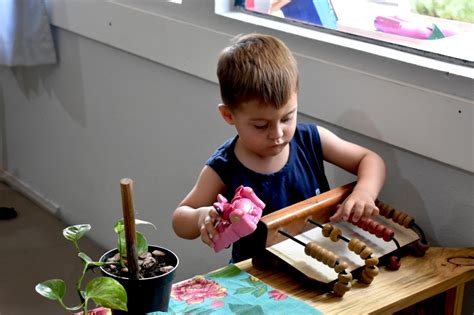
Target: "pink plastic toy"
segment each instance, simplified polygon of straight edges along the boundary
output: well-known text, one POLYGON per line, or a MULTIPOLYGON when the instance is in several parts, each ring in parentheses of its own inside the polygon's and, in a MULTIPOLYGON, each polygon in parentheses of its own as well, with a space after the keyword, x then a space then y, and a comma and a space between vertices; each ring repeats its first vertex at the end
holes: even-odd
POLYGON ((250 234, 256 230, 258 221, 259 221, 262 215, 262 211, 265 206, 265 204, 257 197, 252 188, 242 186, 242 185, 237 188, 231 203, 228 203, 227 199, 220 194, 217 197, 217 201, 213 205, 215 209, 219 212, 221 219, 216 223, 216 228, 219 233, 218 239, 214 241, 214 251, 218 252, 227 247, 234 242, 241 238, 250 234))
MULTIPOLYGON (((428 39, 432 36, 434 29, 433 24, 425 23, 412 20, 405 19, 398 16, 377 16, 374 22, 375 28, 380 31, 386 33, 394 34, 407 37, 419 39, 428 39)), ((458 32, 444 25, 438 25, 439 31, 442 33, 443 37, 446 37, 454 35, 458 32)))

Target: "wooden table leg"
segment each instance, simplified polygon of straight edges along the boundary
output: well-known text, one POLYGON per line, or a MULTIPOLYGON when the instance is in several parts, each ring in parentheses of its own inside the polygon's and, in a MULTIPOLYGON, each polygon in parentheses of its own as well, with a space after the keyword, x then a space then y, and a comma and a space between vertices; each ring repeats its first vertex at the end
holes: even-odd
POLYGON ((464 287, 464 283, 457 286, 446 291, 445 304, 445 311, 444 313, 448 315, 448 314, 459 315, 461 314, 463 301, 464 287))

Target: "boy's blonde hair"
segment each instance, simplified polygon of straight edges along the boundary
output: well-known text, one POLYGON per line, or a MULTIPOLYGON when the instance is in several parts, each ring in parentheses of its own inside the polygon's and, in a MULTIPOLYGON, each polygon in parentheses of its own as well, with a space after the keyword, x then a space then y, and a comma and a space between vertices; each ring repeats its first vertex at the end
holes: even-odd
POLYGON ((293 92, 297 92, 299 83, 299 76, 296 61, 288 48, 281 40, 269 35, 252 33, 247 35, 237 37, 234 44, 224 49, 221 53, 218 61, 217 74, 223 103, 232 109, 236 109, 243 102, 256 100, 264 104, 273 106, 278 109, 287 103, 293 92))

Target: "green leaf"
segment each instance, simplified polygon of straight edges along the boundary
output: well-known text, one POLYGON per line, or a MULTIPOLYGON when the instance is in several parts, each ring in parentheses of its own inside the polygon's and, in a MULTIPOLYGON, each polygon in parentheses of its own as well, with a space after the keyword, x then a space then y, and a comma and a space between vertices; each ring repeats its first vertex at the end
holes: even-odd
MULTIPOLYGON (((124 221, 122 218, 115 223, 114 228, 115 233, 119 234, 120 232, 124 231, 125 228, 124 221)), ((155 225, 152 223, 147 221, 136 219, 135 220, 135 224, 138 225, 151 225, 155 230, 157 229, 155 225)))
POLYGON ((112 263, 104 262, 100 262, 94 261, 86 254, 82 252, 81 251, 78 255, 83 261, 87 267, 87 269, 92 269, 90 268, 98 267, 110 264, 112 263))
MULTIPOLYGON (((148 242, 144 235, 138 232, 136 234, 137 241, 136 246, 137 254, 138 256, 142 254, 147 251, 148 251, 148 242)), ((122 256, 122 257, 126 257, 127 254, 126 247, 125 233, 123 231, 119 233, 119 239, 117 245, 117 247, 122 256)))
POLYGON ((82 252, 78 253, 78 256, 82 259, 85 264, 88 264, 92 262, 92 259, 86 254, 82 252))
POLYGON ((263 310, 260 305, 242 304, 229 304, 229 307, 233 313, 243 315, 262 315, 264 314, 263 310))
POLYGON ((87 284, 85 292, 86 304, 89 299, 91 299, 97 304, 101 306, 117 310, 122 310, 127 311, 127 296, 126 292, 124 288, 119 282, 112 278, 108 277, 98 277, 93 279, 87 284))
POLYGON ((144 253, 148 251, 148 242, 144 235, 138 232, 137 233, 137 255, 139 256, 144 253))
POLYGON ((117 221, 114 226, 114 231, 118 234, 122 232, 123 230, 124 232, 124 221, 125 220, 121 219, 117 221))
POLYGON ((63 231, 63 235, 66 239, 71 241, 76 242, 87 232, 91 229, 91 225, 87 224, 79 224, 81 225, 76 225, 70 226, 64 229, 63 231))
POLYGON ((135 220, 135 224, 138 225, 150 225, 156 230, 157 230, 156 226, 152 223, 147 221, 136 219, 135 220))
POLYGON ((225 267, 214 272, 209 274, 208 276, 212 278, 226 278, 233 277, 241 273, 242 272, 239 268, 232 264, 225 267))
POLYGON ((194 307, 190 309, 187 308, 183 313, 185 314, 202 315, 207 315, 213 313, 214 311, 213 309, 209 309, 205 307, 194 307))
POLYGON ((245 279, 241 279, 241 281, 246 283, 250 285, 256 287, 254 286, 258 286, 262 285, 262 282, 258 279, 252 276, 249 277, 245 279))
POLYGON ((256 298, 257 296, 257 298, 261 296, 267 292, 267 286, 265 285, 261 285, 263 286, 260 286, 257 290, 252 293, 256 298))
POLYGON ((49 299, 54 300, 62 301, 63 298, 65 293, 65 284, 63 280, 59 279, 51 279, 53 280, 48 280, 41 283, 37 284, 35 288, 36 292, 45 297, 49 299))
POLYGON ((256 290, 258 290, 254 287, 246 287, 244 288, 240 288, 235 291, 235 294, 243 294, 252 293, 256 290))

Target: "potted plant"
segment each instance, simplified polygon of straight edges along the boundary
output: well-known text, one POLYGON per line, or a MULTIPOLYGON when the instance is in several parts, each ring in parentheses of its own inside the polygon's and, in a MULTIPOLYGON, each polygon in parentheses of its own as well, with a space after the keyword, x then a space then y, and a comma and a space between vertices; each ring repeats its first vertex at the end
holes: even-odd
POLYGON ((65 305, 63 301, 66 286, 62 279, 54 279, 45 281, 36 285, 36 291, 44 297, 57 301, 67 310, 74 312, 82 310, 88 315, 88 304, 90 300, 94 301, 97 305, 112 309, 114 314, 142 314, 159 311, 167 311, 172 283, 179 260, 173 252, 163 247, 149 245, 144 235, 135 230, 136 224, 146 224, 155 227, 152 223, 134 218, 132 191, 132 179, 121 179, 123 218, 114 225, 114 230, 117 235, 117 247, 105 253, 98 261, 94 261, 79 249, 78 240, 92 228, 89 224, 74 225, 68 227, 63 230, 64 237, 73 243, 84 266, 83 270, 76 283, 76 288, 80 301, 78 305, 71 307, 65 305), (103 276, 93 278, 82 291, 82 281, 87 271, 100 267, 103 276))

